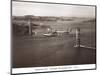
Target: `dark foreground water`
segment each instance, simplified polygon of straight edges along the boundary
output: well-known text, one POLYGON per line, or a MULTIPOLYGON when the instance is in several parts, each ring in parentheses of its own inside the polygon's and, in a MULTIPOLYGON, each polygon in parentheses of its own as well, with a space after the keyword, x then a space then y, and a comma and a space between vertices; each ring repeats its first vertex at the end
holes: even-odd
MULTIPOLYGON (((13 62, 12 64, 14 68, 21 67, 30 67, 47 66, 51 66, 64 65, 68 65, 85 64, 95 64, 96 62, 96 50, 94 49, 80 48, 76 48, 74 47, 75 43, 75 35, 66 35, 64 36, 48 37, 26 37, 28 36, 20 37, 13 37, 12 46, 12 62, 13 62)), ((83 40, 84 40, 82 43, 88 46, 95 46, 95 36, 90 38, 90 37, 86 35, 89 38, 84 38, 83 36, 83 40), (85 44, 84 42, 85 40, 85 44)))

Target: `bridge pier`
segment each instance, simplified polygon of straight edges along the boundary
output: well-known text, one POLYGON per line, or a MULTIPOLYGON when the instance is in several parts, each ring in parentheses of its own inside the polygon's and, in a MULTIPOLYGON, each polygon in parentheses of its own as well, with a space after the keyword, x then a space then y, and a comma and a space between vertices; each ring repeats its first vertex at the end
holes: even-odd
POLYGON ((32 29, 31 22, 32 21, 28 20, 29 31, 29 35, 32 35, 32 29))
POLYGON ((80 28, 76 28, 76 42, 75 47, 80 47, 80 28))

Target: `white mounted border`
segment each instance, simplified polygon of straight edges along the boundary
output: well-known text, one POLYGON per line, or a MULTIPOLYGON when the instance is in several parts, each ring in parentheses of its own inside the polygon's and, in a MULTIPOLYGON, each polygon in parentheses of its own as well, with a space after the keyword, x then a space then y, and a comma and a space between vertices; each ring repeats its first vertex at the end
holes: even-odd
POLYGON ((73 65, 59 66, 55 66, 41 67, 36 67, 22 68, 12 68, 12 74, 18 74, 22 73, 20 74, 27 73, 33 73, 44 72, 48 72, 59 71, 63 71, 67 70, 65 71, 74 70, 82 70, 86 69, 84 70, 91 69, 95 69, 96 68, 95 64, 86 64, 82 65, 73 65))
POLYGON ((55 66, 41 67, 36 67, 22 68, 12 68, 12 74, 26 73, 33 73, 46 72, 51 72, 59 71, 63 71, 67 70, 65 71, 78 70, 83 70, 92 69, 96 69, 96 65, 95 67, 96 64, 87 64, 83 65, 84 64, 80 65, 69 65, 59 66, 55 66))

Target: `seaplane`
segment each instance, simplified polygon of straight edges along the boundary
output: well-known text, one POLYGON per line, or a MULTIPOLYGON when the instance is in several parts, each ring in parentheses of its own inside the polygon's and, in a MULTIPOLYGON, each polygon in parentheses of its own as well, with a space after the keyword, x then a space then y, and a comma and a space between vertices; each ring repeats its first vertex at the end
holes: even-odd
POLYGON ((57 32, 55 31, 56 32, 52 32, 44 34, 42 35, 49 37, 57 36, 57 32))
POLYGON ((66 29, 68 30, 53 30, 49 33, 43 34, 45 36, 56 36, 62 34, 69 34, 71 31, 71 29, 66 29))

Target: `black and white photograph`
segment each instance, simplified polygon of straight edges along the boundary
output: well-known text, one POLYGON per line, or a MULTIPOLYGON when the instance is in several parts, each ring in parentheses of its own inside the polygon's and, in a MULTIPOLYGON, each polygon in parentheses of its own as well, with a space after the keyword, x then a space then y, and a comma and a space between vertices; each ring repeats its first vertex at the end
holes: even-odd
POLYGON ((21 73, 31 73, 59 71, 76 70, 92 69, 96 69, 96 6, 94 5, 85 5, 67 4, 66 2, 66 4, 43 2, 30 1, 16 0, 12 0, 12 14, 11 19, 12 17, 11 32, 11 37, 12 43, 11 41, 12 51, 12 73, 14 74, 21 73), (20 69, 24 69, 24 67, 27 71, 25 72, 24 71, 20 69), (31 68, 31 70, 29 72, 27 68, 31 68))

